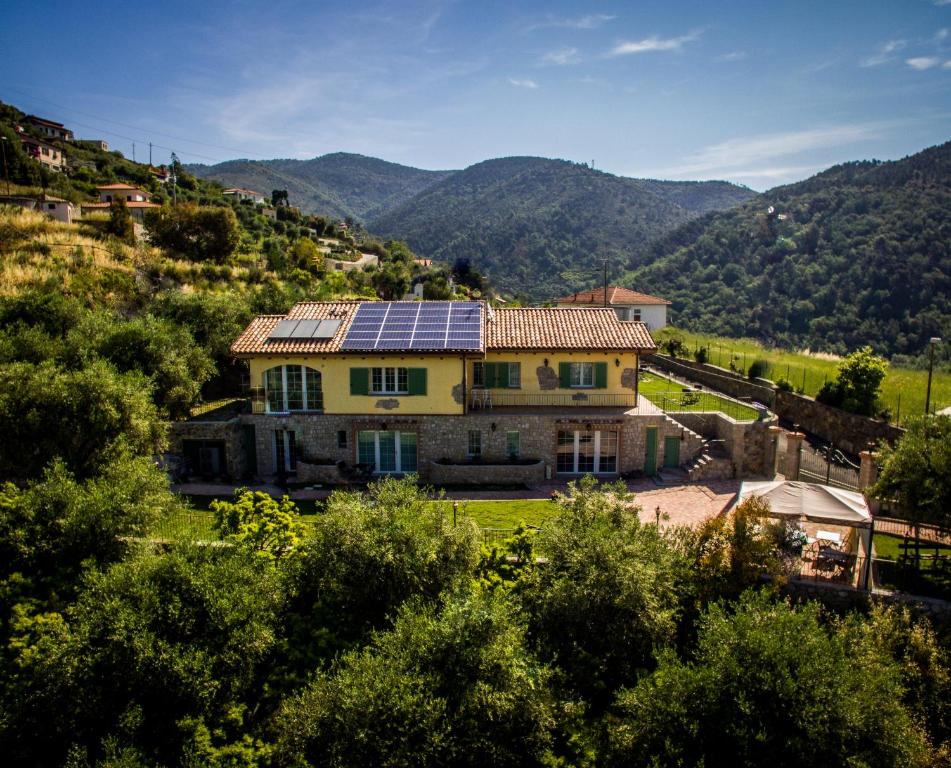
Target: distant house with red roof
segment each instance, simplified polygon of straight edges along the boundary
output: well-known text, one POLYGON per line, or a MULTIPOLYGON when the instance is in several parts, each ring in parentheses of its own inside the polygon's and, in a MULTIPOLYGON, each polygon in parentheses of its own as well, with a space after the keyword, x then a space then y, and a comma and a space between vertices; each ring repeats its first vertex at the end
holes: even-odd
POLYGON ((57 139, 65 141, 70 141, 73 137, 73 132, 60 123, 31 115, 26 117, 24 122, 32 127, 43 136, 50 139, 57 139))
POLYGON ((605 300, 605 288, 602 287, 577 293, 558 299, 556 303, 560 307, 608 307, 613 308, 620 320, 644 322, 651 331, 665 327, 667 323, 667 308, 671 303, 665 299, 617 286, 607 286, 607 300, 605 300))
POLYGON ((135 186, 121 183, 96 186, 100 198, 100 202, 106 203, 110 203, 116 198, 120 198, 124 199, 128 202, 148 202, 148 193, 135 186))

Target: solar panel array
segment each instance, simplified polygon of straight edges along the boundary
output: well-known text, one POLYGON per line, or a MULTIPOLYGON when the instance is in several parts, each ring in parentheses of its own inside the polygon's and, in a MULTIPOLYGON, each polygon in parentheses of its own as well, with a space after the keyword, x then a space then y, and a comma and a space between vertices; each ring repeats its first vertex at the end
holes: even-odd
POLYGON ((323 340, 332 338, 342 322, 340 319, 326 320, 315 320, 311 319, 299 320, 281 320, 270 333, 267 339, 298 340, 323 340))
POLYGON ((482 306, 477 302, 373 302, 360 305, 341 345, 342 351, 389 350, 412 350, 427 351, 450 350, 482 350, 482 306))

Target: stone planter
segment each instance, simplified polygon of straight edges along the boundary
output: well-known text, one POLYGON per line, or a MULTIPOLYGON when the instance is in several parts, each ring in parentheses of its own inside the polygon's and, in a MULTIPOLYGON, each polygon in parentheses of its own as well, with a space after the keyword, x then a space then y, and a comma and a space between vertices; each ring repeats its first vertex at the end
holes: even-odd
POLYGON ((433 461, 429 462, 429 473, 428 482, 438 485, 520 484, 526 485, 543 482, 545 472, 545 461, 540 460, 530 463, 517 463, 505 462, 491 463, 487 462, 450 464, 433 461))
POLYGON ((297 471, 296 482, 308 484, 335 485, 344 484, 346 481, 336 464, 316 464, 298 460, 296 469, 297 471))

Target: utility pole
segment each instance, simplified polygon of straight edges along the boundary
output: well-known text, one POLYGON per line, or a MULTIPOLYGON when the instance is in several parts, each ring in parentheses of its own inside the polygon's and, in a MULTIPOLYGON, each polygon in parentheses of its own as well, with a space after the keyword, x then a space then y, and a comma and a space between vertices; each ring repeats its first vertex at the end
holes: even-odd
POLYGON ((132 154, 133 162, 136 162, 135 143, 134 141, 132 144, 132 154))
POLYGON ((175 153, 171 152, 170 158, 173 201, 173 206, 177 206, 177 171, 178 159, 175 153))

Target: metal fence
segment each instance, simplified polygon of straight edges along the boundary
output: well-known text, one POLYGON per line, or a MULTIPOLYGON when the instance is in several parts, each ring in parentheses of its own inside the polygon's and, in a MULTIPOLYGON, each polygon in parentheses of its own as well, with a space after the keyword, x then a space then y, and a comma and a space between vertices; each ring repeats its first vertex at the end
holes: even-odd
POLYGON ((655 404, 660 406, 665 413, 688 412, 720 412, 738 421, 753 421, 763 417, 767 412, 766 407, 758 408, 708 392, 694 391, 686 391, 678 394, 665 395, 660 398, 648 396, 655 404))
POLYGON ((798 479, 810 481, 854 491, 860 490, 859 481, 859 468, 847 460, 840 452, 832 451, 818 451, 802 445, 800 456, 799 475, 798 479))
POLYGON ((486 390, 474 389, 470 394, 470 407, 474 409, 504 407, 558 407, 562 408, 581 407, 621 407, 630 408, 636 405, 635 393, 611 393, 581 392, 570 394, 546 393, 527 393, 509 392, 502 390, 486 390))

